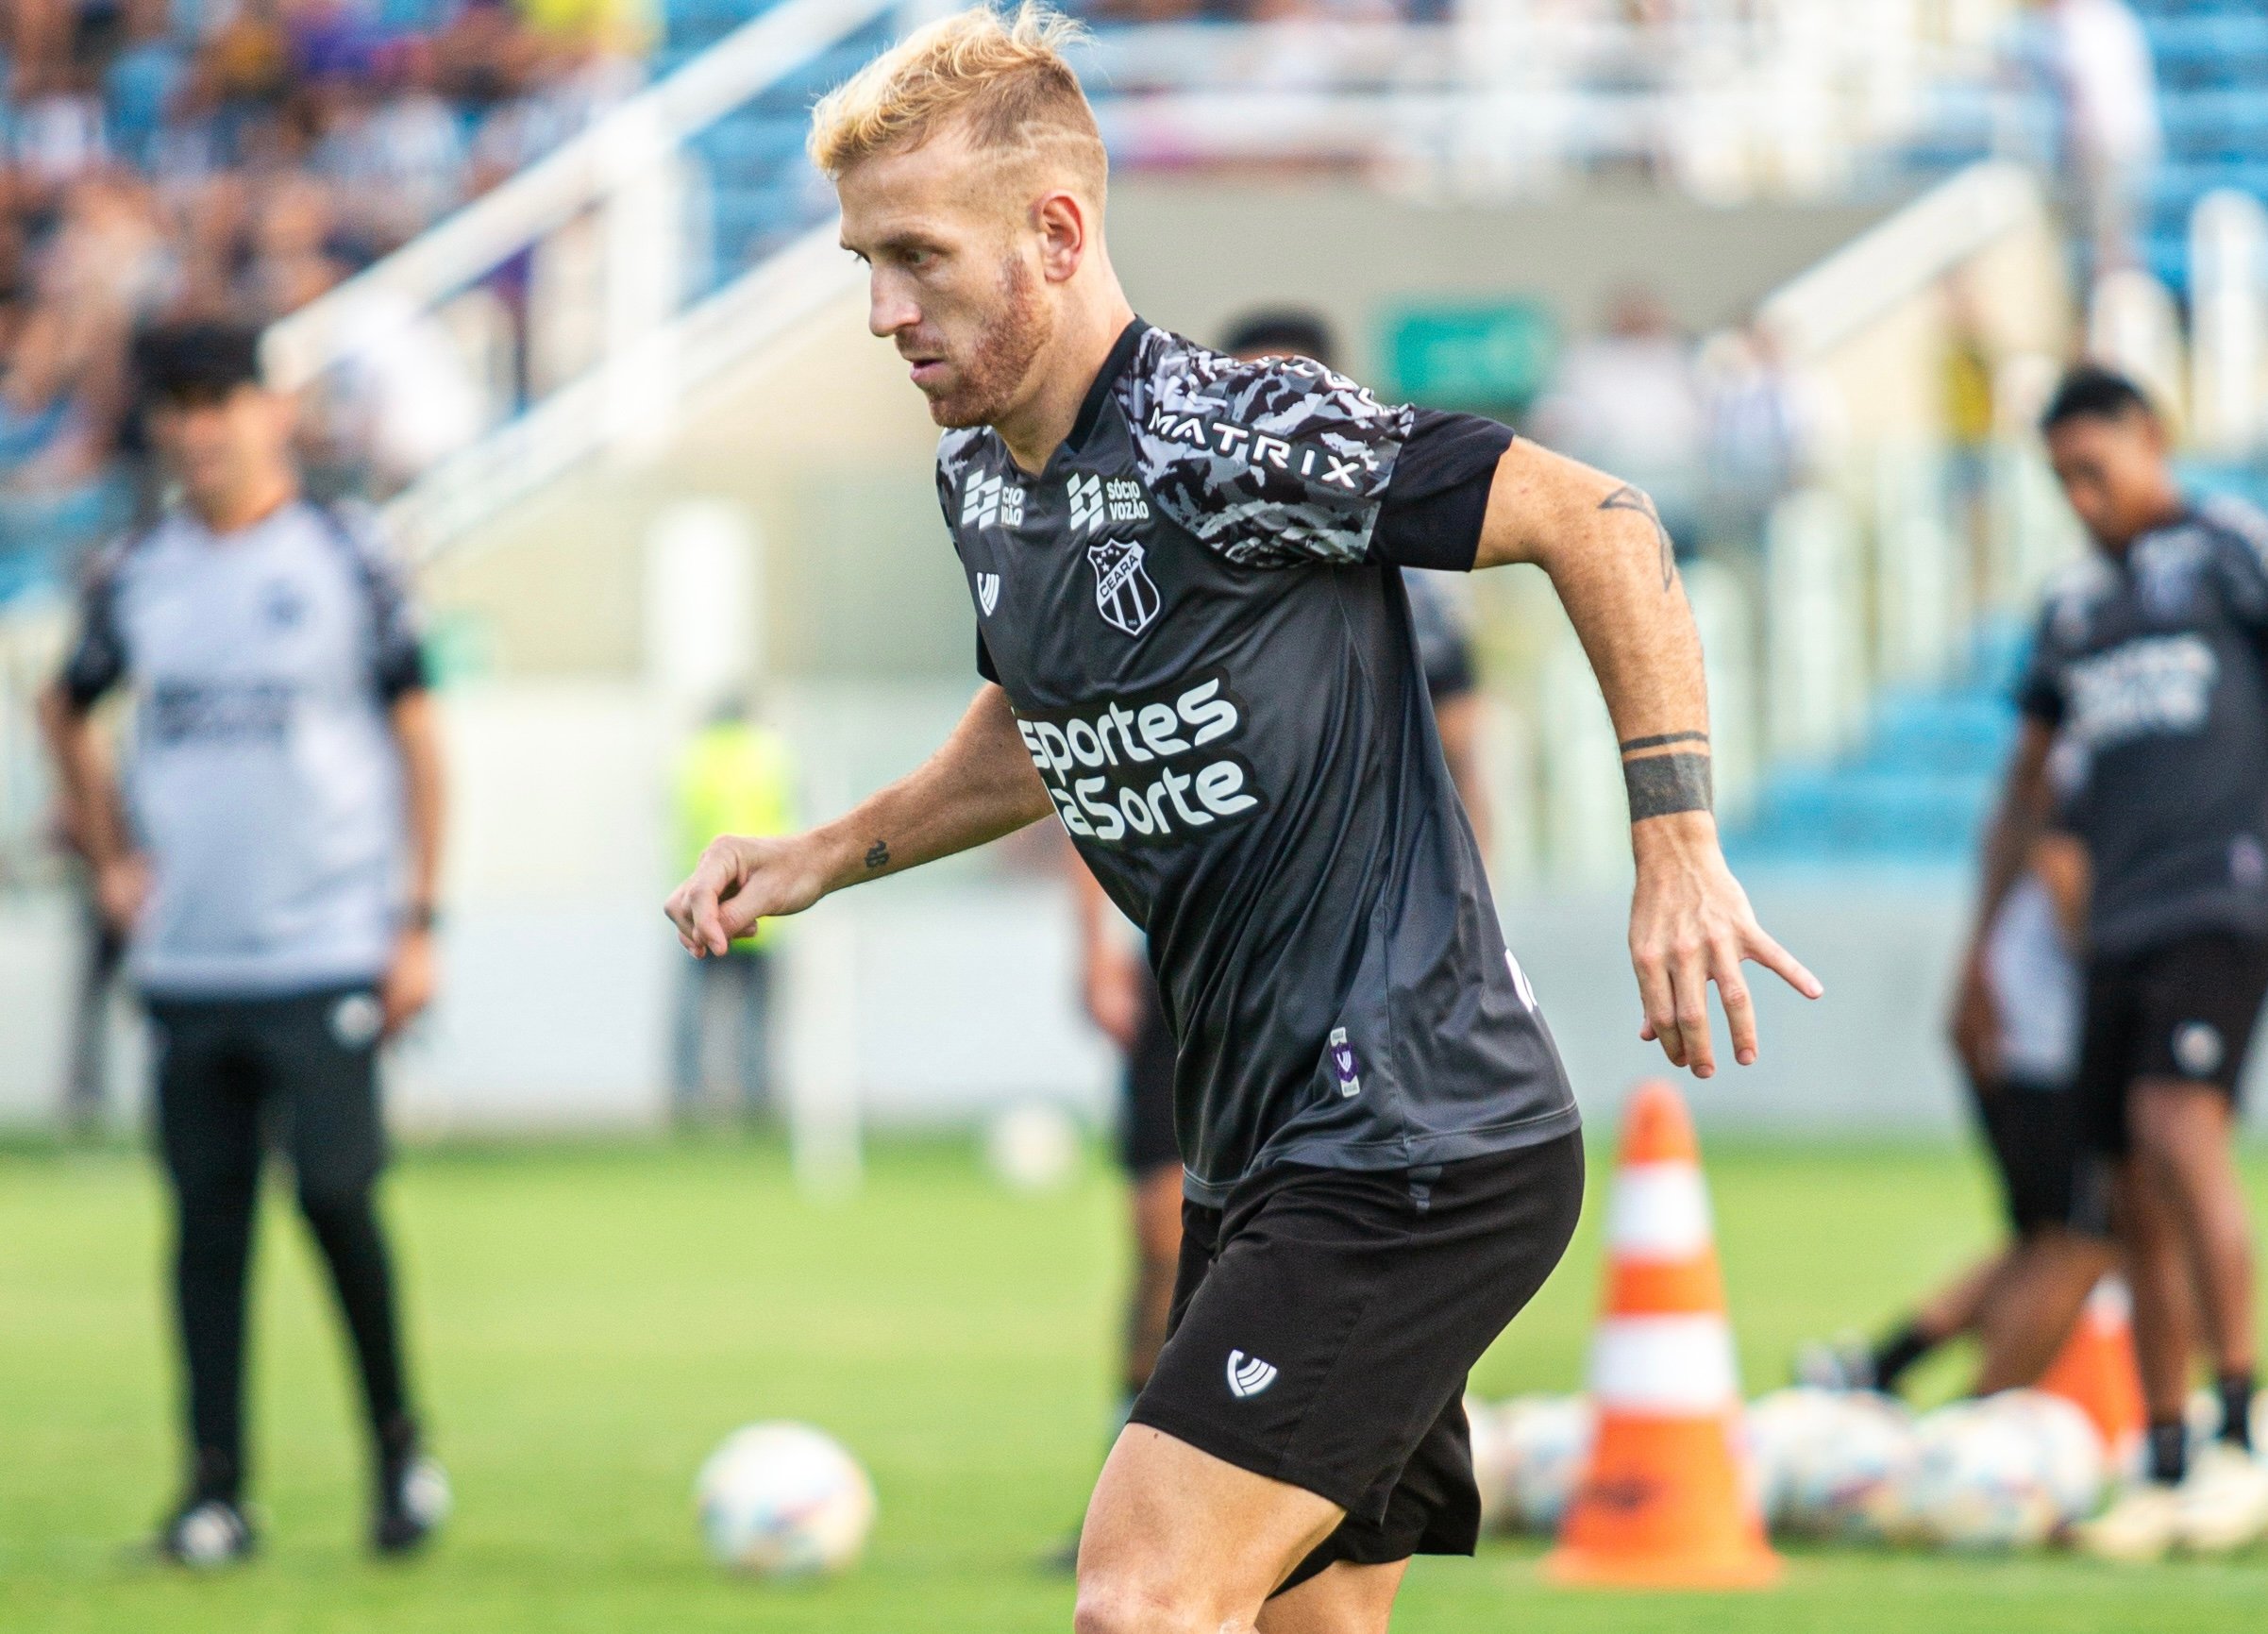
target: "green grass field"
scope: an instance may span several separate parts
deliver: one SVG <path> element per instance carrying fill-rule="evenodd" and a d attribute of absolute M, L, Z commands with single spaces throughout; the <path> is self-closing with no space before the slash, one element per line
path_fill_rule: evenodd
<path fill-rule="evenodd" d="M 1007 1634 L 1068 1628 L 1070 1588 L 1031 1565 L 1077 1516 L 1103 1436 L 1120 1251 L 1116 1184 L 1100 1166 L 1069 1192 L 1031 1200 L 998 1191 L 960 1143 L 881 1147 L 856 1200 L 826 1206 L 798 1200 L 775 1147 L 728 1144 L 413 1153 L 391 1186 L 424 1396 L 460 1496 L 460 1522 L 434 1555 L 404 1569 L 374 1566 L 359 1552 L 363 1475 L 341 1356 L 303 1239 L 280 1208 L 268 1220 L 256 1311 L 256 1455 L 268 1548 L 252 1569 L 205 1581 L 135 1563 L 125 1553 L 171 1493 L 173 1385 L 160 1322 L 159 1197 L 131 1153 L 0 1152 L 0 1629 L 11 1634 L 296 1634 L 305 1631 L 791 1631 Z M 1478 1561 L 1420 1561 L 1396 1625 L 1408 1634 L 1496 1630 L 2020 1631 L 2255 1629 L 2268 1614 L 2268 1559 L 2120 1572 L 2061 1558 L 1959 1561 L 1916 1555 L 1808 1552 L 1770 1595 L 1619 1597 L 1544 1589 L 1530 1548 L 1492 1544 Z M 1794 1339 L 1866 1322 L 1990 1240 L 1993 1225 L 1982 1174 L 1948 1148 L 1722 1145 L 1709 1155 L 1723 1252 L 1750 1390 L 1776 1383 Z M 687 1489 L 701 1456 L 736 1423 L 779 1415 L 825 1424 L 865 1459 L 882 1493 L 882 1519 L 865 1564 L 840 1582 L 781 1591 L 721 1576 L 699 1553 Z M 1596 1285 L 1595 1205 L 1571 1259 L 1475 1380 L 1487 1394 L 1576 1386 Z M 2268 1220 L 2268 1164 L 2254 1165 L 2256 1205 Z M 1951 1357 L 1926 1382 L 1949 1390 L 1959 1367 Z"/>

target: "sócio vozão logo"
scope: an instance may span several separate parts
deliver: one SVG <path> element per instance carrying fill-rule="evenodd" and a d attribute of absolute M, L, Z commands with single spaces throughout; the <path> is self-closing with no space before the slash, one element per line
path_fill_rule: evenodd
<path fill-rule="evenodd" d="M 963 527 L 983 528 L 1022 526 L 1026 496 L 1020 485 L 1008 481 L 1000 474 L 990 474 L 974 480 L 964 490 L 960 522 Z"/>

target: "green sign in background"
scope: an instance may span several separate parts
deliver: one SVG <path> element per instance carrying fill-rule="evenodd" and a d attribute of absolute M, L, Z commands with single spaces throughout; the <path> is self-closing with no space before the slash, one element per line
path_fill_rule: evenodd
<path fill-rule="evenodd" d="M 1386 351 L 1397 395 L 1436 405 L 1523 408 L 1542 390 L 1556 357 L 1558 333 L 1550 313 L 1537 302 L 1517 300 L 1406 307 L 1387 314 Z"/>

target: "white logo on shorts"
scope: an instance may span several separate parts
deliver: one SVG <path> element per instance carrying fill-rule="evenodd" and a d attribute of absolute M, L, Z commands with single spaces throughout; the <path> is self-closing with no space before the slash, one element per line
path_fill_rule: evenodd
<path fill-rule="evenodd" d="M 1278 1368 L 1255 1356 L 1250 1358 L 1240 1350 L 1232 1350 L 1227 1357 L 1226 1375 L 1228 1384 L 1233 1395 L 1241 1400 L 1254 1396 L 1268 1390 L 1278 1375 Z"/>
<path fill-rule="evenodd" d="M 377 1039 L 383 1024 L 383 1010 L 378 1000 L 371 994 L 358 992 L 343 997 L 333 1008 L 330 1018 L 330 1027 L 336 1040 L 346 1049 L 365 1048 Z"/>
<path fill-rule="evenodd" d="M 996 611 L 1000 595 L 1000 577 L 997 574 L 979 572 L 976 576 L 979 603 L 983 614 L 988 616 Z"/>
<path fill-rule="evenodd" d="M 2174 1059 L 2183 1071 L 2192 1077 L 2204 1078 L 2221 1066 L 2225 1050 L 2223 1038 L 2217 1028 L 2205 1021 L 2189 1021 L 2178 1026 L 2173 1035 L 2172 1049 Z"/>

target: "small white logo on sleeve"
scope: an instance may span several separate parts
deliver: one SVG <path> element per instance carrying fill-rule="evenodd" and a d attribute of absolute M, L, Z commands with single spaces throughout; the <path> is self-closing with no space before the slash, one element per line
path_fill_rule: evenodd
<path fill-rule="evenodd" d="M 1228 1384 L 1233 1395 L 1239 1400 L 1250 1398 L 1265 1391 L 1276 1379 L 1279 1372 L 1275 1366 L 1254 1356 L 1249 1357 L 1240 1350 L 1232 1350 L 1227 1357 L 1226 1375 Z"/>
<path fill-rule="evenodd" d="M 2189 1021 L 2176 1028 L 2172 1038 L 2172 1053 L 2176 1062 L 2182 1071 L 2196 1079 L 2206 1077 L 2221 1066 L 2226 1047 L 2219 1030 L 2209 1023 L 2203 1021 Z"/>
<path fill-rule="evenodd" d="M 979 572 L 976 576 L 976 581 L 979 604 L 983 615 L 988 616 L 994 613 L 999 603 L 1001 581 L 1000 575 Z"/>
<path fill-rule="evenodd" d="M 1330 1057 L 1340 1095 L 1344 1098 L 1357 1097 L 1361 1090 L 1358 1061 L 1346 1027 L 1334 1028 L 1329 1036 Z"/>

